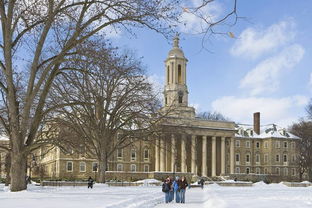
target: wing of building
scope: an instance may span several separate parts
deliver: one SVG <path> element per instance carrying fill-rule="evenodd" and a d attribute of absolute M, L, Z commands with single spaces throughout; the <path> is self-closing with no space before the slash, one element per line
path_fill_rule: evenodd
<path fill-rule="evenodd" d="M 216 177 L 220 176 L 243 177 L 259 179 L 270 176 L 274 180 L 294 180 L 298 178 L 297 169 L 297 157 L 296 144 L 300 139 L 274 124 L 270 125 L 260 126 L 260 113 L 255 113 L 253 125 L 243 125 L 228 121 L 205 120 L 195 117 L 195 108 L 188 106 L 187 67 L 188 61 L 179 45 L 179 39 L 177 35 L 173 41 L 173 46 L 165 60 L 164 72 L 166 76 L 164 87 L 164 103 L 161 111 L 168 116 L 161 124 L 163 128 L 162 136 L 151 138 L 152 142 L 148 141 L 138 141 L 132 146 L 117 150 L 115 154 L 109 159 L 107 175 L 108 179 L 129 180 L 148 178 L 156 178 L 160 179 L 171 174 L 185 175 L 189 177 L 194 176 Z M 65 154 L 56 147 L 39 159 L 36 164 L 41 166 L 41 177 L 55 179 L 85 179 L 90 176 L 97 178 L 98 165 L 96 160 L 79 153 Z"/>

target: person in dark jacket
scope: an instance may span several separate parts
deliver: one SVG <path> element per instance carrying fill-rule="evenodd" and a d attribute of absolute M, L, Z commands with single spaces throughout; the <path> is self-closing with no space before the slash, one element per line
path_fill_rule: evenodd
<path fill-rule="evenodd" d="M 172 202 L 174 198 L 174 194 L 173 183 L 174 181 L 172 177 L 171 176 L 169 177 L 170 183 L 169 198 L 169 202 Z"/>
<path fill-rule="evenodd" d="M 202 190 L 204 187 L 204 179 L 202 177 L 199 182 L 199 185 L 200 183 Z"/>
<path fill-rule="evenodd" d="M 162 190 L 165 194 L 165 203 L 169 203 L 170 201 L 170 192 L 169 194 L 171 187 L 172 189 L 171 184 L 169 176 L 168 178 L 166 178 L 162 186 Z"/>
<path fill-rule="evenodd" d="M 182 176 L 180 181 L 179 182 L 180 195 L 180 199 L 181 203 L 185 203 L 185 195 L 186 189 L 188 185 L 188 184 L 184 176 Z"/>
<path fill-rule="evenodd" d="M 94 181 L 91 177 L 91 175 L 88 179 L 88 189 L 91 188 L 92 190 Z"/>

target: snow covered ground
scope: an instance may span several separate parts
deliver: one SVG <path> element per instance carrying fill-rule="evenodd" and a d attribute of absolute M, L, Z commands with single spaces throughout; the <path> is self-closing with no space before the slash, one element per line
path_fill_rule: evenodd
<path fill-rule="evenodd" d="M 0 184 L 0 208 L 83 208 L 91 207 L 94 208 L 153 208 L 175 208 L 179 207 L 188 208 L 250 208 L 262 208 L 266 207 L 283 208 L 305 208 L 312 207 L 312 186 L 308 187 L 288 187 L 282 184 L 273 184 L 267 185 L 260 182 L 251 187 L 222 187 L 216 184 L 208 185 L 204 189 L 196 188 L 188 189 L 186 193 L 186 204 L 178 204 L 174 203 L 168 204 L 163 203 L 164 194 L 161 191 L 161 187 L 154 186 L 128 187 L 110 187 L 103 185 L 96 184 L 93 190 L 89 190 L 85 187 L 40 187 L 32 185 L 27 189 L 29 190 L 16 193 L 9 192 L 3 184 Z"/>

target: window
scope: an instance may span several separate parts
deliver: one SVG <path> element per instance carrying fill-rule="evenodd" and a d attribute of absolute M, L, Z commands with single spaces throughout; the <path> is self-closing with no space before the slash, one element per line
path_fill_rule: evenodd
<path fill-rule="evenodd" d="M 295 142 L 291 142 L 291 148 L 294 149 L 295 149 Z"/>
<path fill-rule="evenodd" d="M 236 154 L 236 162 L 239 162 L 240 160 L 240 155 L 238 154 Z"/>
<path fill-rule="evenodd" d="M 149 172 L 149 165 L 144 165 L 144 172 Z"/>
<path fill-rule="evenodd" d="M 268 141 L 265 141 L 264 144 L 264 148 L 268 148 Z"/>
<path fill-rule="evenodd" d="M 292 168 L 292 176 L 296 176 L 296 169 L 294 168 Z"/>
<path fill-rule="evenodd" d="M 131 170 L 131 172 L 136 172 L 136 165 L 135 164 L 131 164 L 130 168 Z"/>
<path fill-rule="evenodd" d="M 168 104 L 168 100 L 166 95 L 165 100 L 165 104 L 167 105 Z"/>
<path fill-rule="evenodd" d="M 135 161 L 136 159 L 136 151 L 137 150 L 133 149 L 131 151 L 131 161 Z"/>
<path fill-rule="evenodd" d="M 264 154 L 264 162 L 268 162 L 268 154 Z"/>
<path fill-rule="evenodd" d="M 294 153 L 292 156 L 292 162 L 295 162 L 296 160 L 296 155 Z"/>
<path fill-rule="evenodd" d="M 280 148 L 280 141 L 276 141 L 275 143 L 275 147 L 278 148 Z"/>
<path fill-rule="evenodd" d="M 276 174 L 279 175 L 280 175 L 280 168 L 278 166 L 276 169 Z"/>
<path fill-rule="evenodd" d="M 117 171 L 123 171 L 123 164 L 117 164 Z"/>
<path fill-rule="evenodd" d="M 246 169 L 246 174 L 249 174 L 250 172 L 250 168 L 248 166 Z"/>
<path fill-rule="evenodd" d="M 80 172 L 86 172 L 86 163 L 84 162 L 80 162 L 79 167 Z"/>
<path fill-rule="evenodd" d="M 73 170 L 73 162 L 71 161 L 67 161 L 66 164 L 66 168 L 67 172 L 72 172 Z"/>
<path fill-rule="evenodd" d="M 246 163 L 249 163 L 250 161 L 250 154 L 248 152 L 246 155 Z"/>
<path fill-rule="evenodd" d="M 146 149 L 144 151 L 144 160 L 147 161 L 149 160 L 149 151 L 150 150 Z"/>
<path fill-rule="evenodd" d="M 236 167 L 235 171 L 236 173 L 240 173 L 240 168 L 238 167 Z"/>
<path fill-rule="evenodd" d="M 93 162 L 92 165 L 92 172 L 97 172 L 98 170 L 98 163 L 97 162 Z"/>
<path fill-rule="evenodd" d="M 283 156 L 283 162 L 287 162 L 287 155 L 285 153 Z"/>
<path fill-rule="evenodd" d="M 288 148 L 288 142 L 286 140 L 284 143 L 284 148 Z"/>
<path fill-rule="evenodd" d="M 236 140 L 235 142 L 235 146 L 238 147 L 240 147 L 240 140 Z"/>
<path fill-rule="evenodd" d="M 260 142 L 256 142 L 256 148 L 260 148 Z"/>
<path fill-rule="evenodd" d="M 268 174 L 268 169 L 266 168 L 264 168 L 264 174 Z"/>
<path fill-rule="evenodd" d="M 246 145 L 245 143 L 246 148 L 250 148 L 250 141 L 246 141 Z"/>
<path fill-rule="evenodd" d="M 256 174 L 261 174 L 261 172 L 260 168 L 256 168 Z"/>
<path fill-rule="evenodd" d="M 256 163 L 260 163 L 260 154 L 256 154 Z"/>
<path fill-rule="evenodd" d="M 276 162 L 280 162 L 280 155 L 278 153 L 276 156 Z"/>
<path fill-rule="evenodd" d="M 183 103 L 183 93 L 184 92 L 180 91 L 178 93 L 178 99 L 179 103 Z"/>
<path fill-rule="evenodd" d="M 182 73 L 181 66 L 182 65 L 178 64 L 178 83 L 181 84 L 182 84 Z"/>
<path fill-rule="evenodd" d="M 288 168 L 284 168 L 284 174 L 283 172 L 284 176 L 288 176 Z"/>
<path fill-rule="evenodd" d="M 117 149 L 117 159 L 122 159 L 123 155 L 123 150 L 121 149 Z"/>

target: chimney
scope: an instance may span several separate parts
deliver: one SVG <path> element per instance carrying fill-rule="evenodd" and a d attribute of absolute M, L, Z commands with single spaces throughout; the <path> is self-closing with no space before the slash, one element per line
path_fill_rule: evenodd
<path fill-rule="evenodd" d="M 260 133 L 260 112 L 255 112 L 254 115 L 254 123 L 253 121 L 254 126 L 253 128 L 255 133 L 259 135 Z"/>

